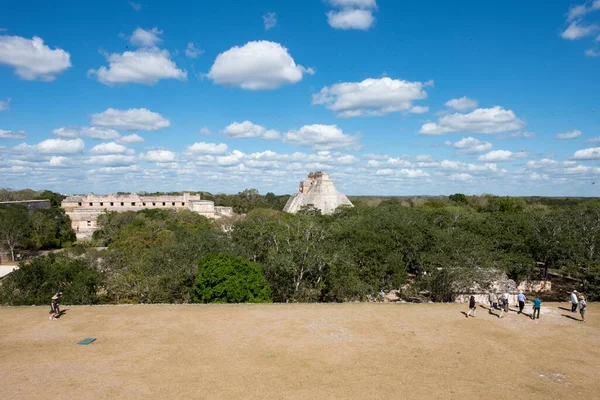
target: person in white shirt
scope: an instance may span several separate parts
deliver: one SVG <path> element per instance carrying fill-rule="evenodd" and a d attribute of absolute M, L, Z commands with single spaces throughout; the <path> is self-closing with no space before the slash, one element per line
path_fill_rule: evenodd
<path fill-rule="evenodd" d="M 571 293 L 570 298 L 570 299 L 572 306 L 571 312 L 576 312 L 578 307 L 579 300 L 578 299 L 578 295 L 576 290 L 575 290 Z"/>
<path fill-rule="evenodd" d="M 585 319 L 585 313 L 587 305 L 586 301 L 583 295 L 579 297 L 579 309 L 582 320 L 582 322 L 586 322 Z"/>

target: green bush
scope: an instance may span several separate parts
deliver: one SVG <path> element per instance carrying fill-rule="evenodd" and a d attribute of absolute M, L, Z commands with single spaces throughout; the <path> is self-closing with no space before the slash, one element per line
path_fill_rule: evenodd
<path fill-rule="evenodd" d="M 90 262 L 83 258 L 74 258 L 67 254 L 51 254 L 46 256 L 35 258 L 28 264 L 21 264 L 18 270 L 14 271 L 3 280 L 0 286 L 0 305 L 45 305 L 50 303 L 50 299 L 57 289 L 63 292 L 62 302 L 66 304 L 96 304 L 101 302 L 97 294 L 103 281 L 103 274 L 92 266 Z"/>
<path fill-rule="evenodd" d="M 271 294 L 270 289 L 262 275 L 260 267 L 257 263 L 251 262 L 243 258 L 230 257 L 224 254 L 218 255 L 207 255 L 198 261 L 198 274 L 194 283 L 193 302 L 198 303 L 258 303 L 271 302 Z"/>

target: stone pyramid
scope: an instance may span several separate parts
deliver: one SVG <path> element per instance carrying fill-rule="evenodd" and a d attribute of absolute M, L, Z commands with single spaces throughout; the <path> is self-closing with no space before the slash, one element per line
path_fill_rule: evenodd
<path fill-rule="evenodd" d="M 284 207 L 283 211 L 291 213 L 297 213 L 303 206 L 310 205 L 321 210 L 321 214 L 331 214 L 341 205 L 353 206 L 346 196 L 338 192 L 332 181 L 327 174 L 321 171 L 316 171 L 309 174 L 307 179 L 300 182 L 299 192 L 292 195 Z"/>

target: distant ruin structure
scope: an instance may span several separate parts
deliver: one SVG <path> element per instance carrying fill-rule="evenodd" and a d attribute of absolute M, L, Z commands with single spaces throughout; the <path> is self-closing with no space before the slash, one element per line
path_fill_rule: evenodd
<path fill-rule="evenodd" d="M 187 193 L 176 195 L 142 196 L 135 194 L 116 195 L 111 193 L 107 195 L 96 195 L 91 193 L 86 196 L 69 196 L 62 201 L 61 205 L 72 222 L 72 227 L 75 231 L 78 239 L 89 238 L 98 229 L 97 220 L 100 215 L 107 211 L 123 212 L 128 211 L 138 211 L 146 209 L 186 209 L 212 219 L 233 216 L 233 209 L 229 207 L 221 207 L 215 206 L 213 201 L 201 200 L 200 194 L 194 195 Z"/>
<path fill-rule="evenodd" d="M 353 205 L 345 195 L 339 192 L 334 185 L 333 181 L 329 179 L 329 175 L 320 170 L 309 174 L 307 179 L 300 181 L 299 192 L 292 195 L 284 207 L 283 211 L 296 214 L 302 207 L 311 205 L 320 210 L 322 214 L 333 214 L 337 208 L 342 205 L 353 207 Z"/>
<path fill-rule="evenodd" d="M 30 212 L 37 209 L 51 209 L 51 204 L 50 200 L 23 200 L 21 201 L 12 201 L 0 202 L 0 208 L 18 205 L 27 207 Z"/>

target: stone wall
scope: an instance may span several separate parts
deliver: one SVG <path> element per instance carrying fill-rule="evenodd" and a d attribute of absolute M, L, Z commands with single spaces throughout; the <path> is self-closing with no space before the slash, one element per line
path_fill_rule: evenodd
<path fill-rule="evenodd" d="M 213 201 L 201 200 L 200 195 L 194 195 L 187 193 L 177 196 L 168 195 L 162 196 L 142 196 L 135 194 L 117 195 L 113 194 L 105 195 L 96 195 L 91 193 L 85 196 L 69 196 L 61 204 L 72 221 L 72 227 L 75 231 L 78 239 L 90 238 L 94 231 L 98 230 L 97 220 L 100 215 L 107 211 L 121 212 L 132 211 L 138 211 L 146 209 L 186 209 L 212 219 L 234 215 L 231 207 L 215 207 Z"/>
<path fill-rule="evenodd" d="M 322 171 L 316 171 L 309 174 L 307 179 L 301 181 L 299 187 L 298 193 L 293 194 L 285 205 L 283 211 L 291 213 L 297 213 L 303 206 L 311 205 L 320 210 L 322 214 L 331 214 L 341 205 L 353 206 L 346 196 L 340 193 L 336 188 L 332 181 L 327 174 Z"/>

